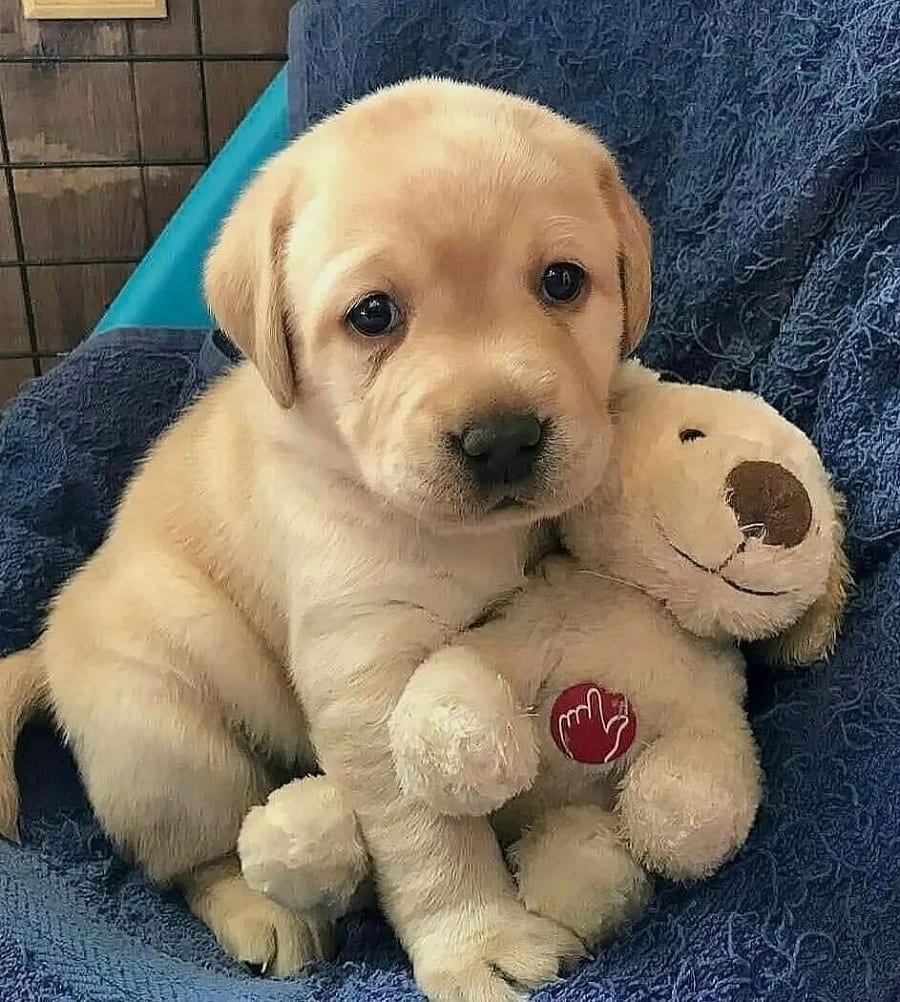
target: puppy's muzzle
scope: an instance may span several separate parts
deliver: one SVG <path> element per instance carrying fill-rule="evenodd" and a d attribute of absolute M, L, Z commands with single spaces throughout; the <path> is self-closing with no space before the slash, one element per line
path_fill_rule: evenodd
<path fill-rule="evenodd" d="M 726 480 L 726 498 L 745 537 L 756 537 L 771 546 L 795 547 L 806 538 L 812 523 L 812 509 L 808 494 L 800 481 L 789 471 L 776 463 L 763 461 L 747 461 L 738 464 L 730 472 Z"/>
<path fill-rule="evenodd" d="M 482 488 L 516 487 L 532 477 L 545 443 L 545 425 L 532 413 L 497 413 L 471 423 L 459 435 L 453 436 L 454 445 L 472 479 Z"/>

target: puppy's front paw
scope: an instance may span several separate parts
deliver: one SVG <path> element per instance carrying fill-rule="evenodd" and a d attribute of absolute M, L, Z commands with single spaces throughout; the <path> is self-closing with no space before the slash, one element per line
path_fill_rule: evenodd
<path fill-rule="evenodd" d="M 521 899 L 529 911 L 550 918 L 575 932 L 591 948 L 611 937 L 639 915 L 649 900 L 651 892 L 650 880 L 617 836 L 615 816 L 597 806 L 584 804 L 551 811 L 514 845 L 511 852 Z"/>
<path fill-rule="evenodd" d="M 420 799 L 440 813 L 454 815 L 484 815 L 496 809 L 532 783 L 538 767 L 538 752 L 532 720 L 517 704 L 508 682 L 481 662 L 472 651 L 462 647 L 440 650 L 418 669 L 398 702 L 390 721 L 391 740 L 398 780 L 405 792 Z"/>
<path fill-rule="evenodd" d="M 243 874 L 249 886 L 291 909 L 336 920 L 348 911 L 369 868 L 367 854 L 362 842 L 354 815 L 338 787 L 323 775 L 296 780 L 274 791 L 265 805 L 252 808 L 245 819 L 238 839 L 238 853 Z"/>
<path fill-rule="evenodd" d="M 518 902 L 510 902 L 508 906 L 455 912 L 441 918 L 428 935 L 420 938 L 410 949 L 417 983 L 431 1002 L 519 1002 L 528 991 L 556 978 L 560 971 L 585 956 L 584 946 L 574 934 L 553 922 L 525 911 Z"/>

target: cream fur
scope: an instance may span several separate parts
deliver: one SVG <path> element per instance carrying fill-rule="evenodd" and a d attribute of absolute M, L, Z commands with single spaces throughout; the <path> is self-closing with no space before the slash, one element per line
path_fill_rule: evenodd
<path fill-rule="evenodd" d="M 156 444 L 126 493 L 104 545 L 58 594 L 36 656 L 7 662 L 1 669 L 0 825 L 12 833 L 17 815 L 10 755 L 21 716 L 38 705 L 45 680 L 53 712 L 76 757 L 90 800 L 106 832 L 156 880 L 176 882 L 228 952 L 282 974 L 295 971 L 328 948 L 324 913 L 301 917 L 250 889 L 232 856 L 247 809 L 265 802 L 284 767 L 299 773 L 319 762 L 341 785 L 375 865 L 381 902 L 411 956 L 419 983 L 434 1002 L 498 1002 L 514 995 L 507 981 L 536 985 L 581 947 L 569 931 L 525 910 L 517 898 L 489 823 L 479 817 L 448 818 L 398 788 L 387 723 L 415 667 L 499 597 L 521 586 L 537 523 L 579 502 L 603 475 L 611 434 L 607 389 L 622 347 L 641 337 L 649 308 L 649 234 L 607 151 L 591 134 L 534 103 L 482 88 L 431 79 L 383 90 L 316 126 L 263 169 L 236 205 L 209 259 L 205 287 L 216 317 L 251 360 L 220 381 Z M 449 438 L 492 410 L 533 411 L 552 428 L 545 465 L 531 486 L 479 492 L 448 445 Z M 392 337 L 368 339 L 352 332 L 344 317 L 359 297 L 375 289 L 390 292 L 402 307 L 403 327 Z M 537 295 L 542 269 L 556 260 L 577 260 L 590 278 L 578 303 L 552 308 Z M 527 752 L 527 743 L 503 733 L 488 745 Z M 343 862 L 352 870 L 358 859 L 350 834 Z M 305 851 L 287 839 L 284 853 Z M 350 899 L 336 892 L 331 910 Z M 282 810 L 278 795 L 265 811 Z"/>
<path fill-rule="evenodd" d="M 476 794 L 496 804 L 507 794 L 513 798 L 494 815 L 495 828 L 510 846 L 521 897 L 531 911 L 552 918 L 592 945 L 606 938 L 640 912 L 650 893 L 644 870 L 682 881 L 708 876 L 744 844 L 760 802 L 761 777 L 756 748 L 743 710 L 745 665 L 733 641 L 787 634 L 810 622 L 809 609 L 818 608 L 812 642 L 797 636 L 795 644 L 818 657 L 828 651 L 821 638 L 834 638 L 842 609 L 832 585 L 835 573 L 845 575 L 840 514 L 820 460 L 808 439 L 759 399 L 743 394 L 661 383 L 637 365 L 624 369 L 616 387 L 617 435 L 607 479 L 588 502 L 561 519 L 562 538 L 573 556 L 548 558 L 536 579 L 497 619 L 468 633 L 463 644 L 430 657 L 409 683 L 416 695 L 403 717 L 395 715 L 392 732 L 399 776 L 416 775 L 416 793 L 447 810 L 463 811 L 482 806 Z M 638 717 L 637 739 L 625 755 L 609 765 L 584 765 L 565 756 L 552 740 L 550 712 L 557 693 L 586 680 L 627 696 Z M 761 528 L 742 534 L 725 482 L 737 463 L 774 460 L 802 483 L 812 512 L 808 532 L 796 545 L 769 545 Z M 487 771 L 484 748 L 514 732 L 526 753 L 516 773 L 504 755 Z M 498 675 L 513 689 L 519 707 L 504 722 L 496 720 Z M 527 791 L 519 792 L 532 757 L 522 724 L 531 722 L 541 761 Z M 307 858 L 301 868 L 278 875 L 288 883 L 314 882 L 315 859 Z M 255 845 L 256 858 L 278 865 L 279 847 L 271 842 Z M 452 752 L 441 762 L 437 739 L 423 749 L 423 739 L 435 735 L 436 721 Z M 681 442 L 683 429 L 703 430 L 705 438 Z M 472 720 L 484 720 L 486 734 L 473 734 Z M 746 590 L 783 590 L 781 595 L 750 595 Z M 678 554 L 665 539 L 676 538 L 687 557 Z M 307 823 L 301 811 L 293 813 L 295 829 Z M 744 592 L 727 585 L 723 577 L 738 581 Z M 466 743 L 475 746 L 470 762 L 465 758 Z M 695 567 L 702 558 L 712 570 Z"/>

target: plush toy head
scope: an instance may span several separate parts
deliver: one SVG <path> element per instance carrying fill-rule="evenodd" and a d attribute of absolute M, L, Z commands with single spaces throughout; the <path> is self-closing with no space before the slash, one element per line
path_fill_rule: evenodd
<path fill-rule="evenodd" d="M 824 655 L 833 643 L 850 578 L 842 547 L 841 505 L 816 450 L 804 434 L 759 398 L 748 393 L 663 382 L 636 362 L 623 366 L 613 404 L 618 422 L 608 480 L 584 507 L 565 517 L 561 528 L 566 545 L 581 562 L 636 585 L 663 602 L 683 627 L 700 636 L 753 640 L 776 638 L 773 654 L 779 659 L 797 664 Z"/>

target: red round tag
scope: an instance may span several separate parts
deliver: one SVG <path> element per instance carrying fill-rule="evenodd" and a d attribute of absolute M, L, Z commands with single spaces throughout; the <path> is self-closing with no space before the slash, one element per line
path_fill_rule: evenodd
<path fill-rule="evenodd" d="M 608 764 L 626 753 L 635 739 L 637 719 L 628 699 L 624 694 L 607 690 L 595 683 L 587 682 L 569 687 L 558 695 L 551 710 L 550 723 L 553 739 L 564 755 L 577 762 L 588 764 Z"/>

